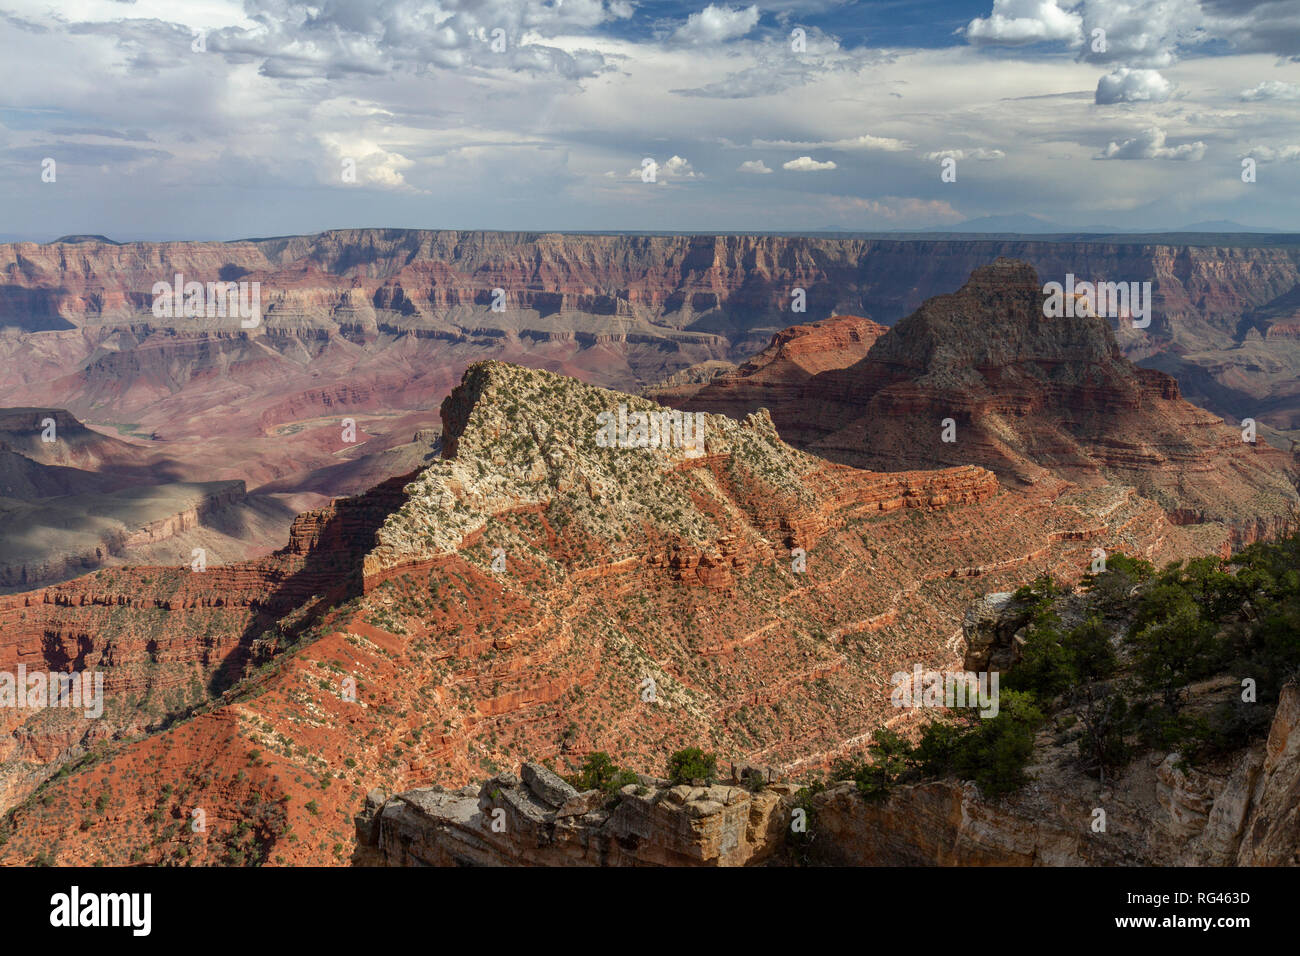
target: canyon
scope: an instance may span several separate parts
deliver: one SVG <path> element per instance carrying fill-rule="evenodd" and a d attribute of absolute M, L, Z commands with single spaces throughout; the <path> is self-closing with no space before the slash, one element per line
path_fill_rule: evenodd
<path fill-rule="evenodd" d="M 1004 589 L 1044 571 L 1075 579 L 1087 569 L 1093 547 L 1129 550 L 1158 560 L 1203 553 L 1197 538 L 1128 488 L 1083 489 L 1054 498 L 1010 493 L 988 469 L 971 466 L 883 474 L 828 462 L 782 443 L 768 415 L 705 416 L 703 448 L 600 448 L 595 440 L 597 414 L 620 403 L 647 414 L 659 405 L 542 372 L 490 361 L 473 365 L 443 406 L 444 459 L 297 520 L 290 545 L 264 560 L 195 572 L 182 568 L 121 568 L 0 600 L 6 634 L 0 670 L 26 660 L 104 670 L 111 707 L 93 726 L 53 709 L 9 728 L 5 791 L 11 810 L 0 859 L 21 863 L 39 846 L 57 846 L 59 862 L 347 862 L 360 852 L 347 821 L 371 788 L 459 787 L 528 753 L 571 771 L 595 749 L 648 768 L 680 746 L 704 744 L 728 756 L 798 773 L 861 746 L 875 727 L 901 719 L 888 705 L 888 676 L 917 664 L 943 669 L 961 662 L 964 610 L 988 590 Z M 195 834 L 184 824 L 201 809 L 209 829 Z"/>
<path fill-rule="evenodd" d="M 671 750 L 695 745 L 793 777 L 860 750 L 876 728 L 908 724 L 888 703 L 889 675 L 916 665 L 943 671 L 964 661 L 966 609 L 990 592 L 1010 590 L 1043 573 L 1077 581 L 1101 548 L 1160 562 L 1214 553 L 1270 533 L 1295 501 L 1292 457 L 1263 445 L 1243 448 L 1238 431 L 1182 400 L 1173 379 L 1124 360 L 1115 332 L 1095 318 L 1046 331 L 1028 265 L 1003 261 L 978 269 L 958 294 L 930 301 L 890 330 L 851 313 L 777 332 L 754 360 L 687 378 L 688 403 L 729 387 L 727 415 L 702 408 L 702 441 L 692 446 L 605 448 L 596 440 L 598 416 L 624 405 L 634 414 L 662 413 L 660 403 L 509 361 L 473 361 L 439 405 L 440 430 L 420 411 L 399 415 L 421 453 L 350 460 L 357 482 L 388 466 L 395 476 L 292 518 L 286 547 L 195 571 L 183 564 L 113 567 L 0 599 L 0 669 L 102 670 L 110 704 L 98 722 L 62 710 L 5 713 L 0 862 L 24 864 L 53 846 L 57 863 L 346 863 L 369 859 L 352 818 L 370 791 L 473 790 L 431 802 L 464 817 L 481 779 L 511 772 L 525 758 L 571 773 L 595 750 L 652 773 Z M 387 392 L 320 392 L 220 412 L 271 431 L 285 418 L 335 437 L 338 411 L 371 402 L 378 418 Z M 937 412 L 960 400 L 958 448 L 942 448 Z M 688 793 L 680 803 L 707 817 L 719 795 Z M 339 462 L 310 468 L 322 498 Z M 267 481 L 261 491 L 296 488 L 296 473 Z M 674 351 L 682 369 L 719 358 Z M 814 416 L 802 404 L 815 384 L 825 397 Z M 148 462 L 162 449 L 121 438 Z M 266 348 L 232 333 L 244 356 Z M 1077 406 L 1086 414 L 1064 427 L 1060 413 Z M 431 400 L 407 387 L 407 403 Z M 207 829 L 190 828 L 197 809 Z"/>
<path fill-rule="evenodd" d="M 864 316 L 889 327 L 933 296 L 959 288 L 972 271 L 1006 254 L 1030 263 L 1044 281 L 1066 275 L 1154 283 L 1154 320 L 1147 330 L 1117 327 L 1117 341 L 1128 358 L 1174 375 L 1191 401 L 1230 421 L 1255 418 L 1261 439 L 1288 450 L 1300 417 L 1300 340 L 1293 335 L 1300 275 L 1300 243 L 1288 236 L 1097 239 L 766 236 L 579 235 L 370 229 L 230 242 L 117 243 L 97 237 L 0 245 L 0 405 L 68 415 L 132 447 L 148 466 L 135 469 L 138 484 L 244 482 L 245 500 L 214 510 L 166 549 L 119 550 L 113 542 L 152 523 L 195 512 L 168 490 L 146 496 L 159 505 L 123 522 L 121 501 L 85 502 L 85 514 L 58 518 L 93 532 L 77 541 L 53 540 L 6 564 L 7 589 L 46 584 L 100 565 L 171 561 L 201 546 L 215 564 L 263 557 L 284 542 L 295 514 L 414 468 L 436 456 L 437 408 L 472 362 L 490 358 L 548 370 L 627 392 L 654 385 L 688 369 L 745 362 L 783 328 L 832 316 Z M 259 282 L 263 314 L 257 328 L 244 329 L 236 318 L 158 318 L 152 312 L 152 286 L 180 274 L 189 282 Z M 42 471 L 22 483 L 22 502 L 51 497 L 67 484 Z M 803 289 L 804 313 L 793 312 L 795 289 Z M 30 466 L 0 462 L 0 475 Z"/>

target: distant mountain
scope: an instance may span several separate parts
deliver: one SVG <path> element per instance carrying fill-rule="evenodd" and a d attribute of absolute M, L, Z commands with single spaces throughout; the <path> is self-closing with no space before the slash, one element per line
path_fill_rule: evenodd
<path fill-rule="evenodd" d="M 1281 233 L 1282 230 L 1263 227 L 1248 226 L 1229 220 L 1207 220 L 1179 227 L 1168 231 L 1173 232 L 1231 233 Z"/>
<path fill-rule="evenodd" d="M 1231 220 L 1206 220 L 1172 228 L 1122 227 L 1106 224 L 1090 224 L 1082 226 L 1069 226 L 1030 214 L 1013 214 L 973 218 L 941 229 L 926 231 L 1037 234 L 1084 234 L 1117 235 L 1148 233 L 1220 233 L 1229 234 L 1252 233 L 1279 233 L 1283 230 L 1245 225 Z"/>
<path fill-rule="evenodd" d="M 1042 234 L 1061 233 L 1075 231 L 1041 217 L 1029 214 L 1011 214 L 979 217 L 933 231 L 956 232 L 985 232 Z"/>
<path fill-rule="evenodd" d="M 113 245 L 120 245 L 122 244 L 101 235 L 93 235 L 77 234 L 63 236 L 54 240 L 52 244 L 71 244 L 94 243 L 103 243 Z"/>

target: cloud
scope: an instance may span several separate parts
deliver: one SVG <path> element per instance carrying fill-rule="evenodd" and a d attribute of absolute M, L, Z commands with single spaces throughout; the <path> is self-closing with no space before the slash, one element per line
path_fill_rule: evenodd
<path fill-rule="evenodd" d="M 1128 211 L 1114 226 L 1229 217 L 1284 228 L 1300 217 L 1300 197 L 1278 173 L 1298 169 L 1289 120 L 1299 100 L 1285 98 L 1300 81 L 1298 67 L 1203 40 L 1236 16 L 1231 36 L 1263 35 L 1264 5 L 1200 0 L 1204 10 L 1180 27 L 1187 2 L 1168 0 L 1169 16 L 1147 0 L 1059 0 L 1056 7 L 1110 27 L 1107 54 L 1092 53 L 1089 33 L 1001 51 L 961 35 L 910 48 L 911 27 L 878 23 L 863 37 L 862 4 L 847 3 L 817 23 L 846 36 L 821 35 L 808 23 L 809 52 L 793 55 L 782 0 L 701 0 L 675 5 L 580 0 L 227 0 L 168 8 L 162 0 L 80 0 L 34 33 L 0 17 L 0 42 L 11 55 L 0 149 L 25 151 L 0 158 L 0 185 L 19 197 L 30 187 L 32 157 L 57 156 L 61 188 L 42 191 L 42 208 L 12 202 L 8 231 L 85 231 L 86 196 L 62 187 L 65 143 L 70 185 L 112 182 L 115 201 L 94 210 L 104 234 L 164 232 L 183 220 L 194 236 L 302 233 L 329 223 L 414 226 L 437 222 L 501 229 L 728 229 L 813 228 L 842 221 L 824 201 L 839 189 L 860 194 L 853 227 L 905 228 L 934 212 L 919 202 L 962 194 L 962 218 L 1034 209 L 1060 223 L 1095 223 L 1096 196 Z M 760 13 L 751 31 L 718 46 L 690 44 L 674 35 L 709 4 L 735 15 L 755 5 Z M 1258 189 L 1238 189 L 1229 158 L 1256 143 L 1258 161 L 1277 163 Z M 980 184 L 977 192 L 940 183 L 938 159 L 956 157 Z M 959 20 L 1043 8 L 981 0 Z M 1173 91 L 1167 101 L 1144 100 L 1143 70 L 1157 71 Z M 640 157 L 658 159 L 657 190 L 640 184 Z M 158 154 L 88 152 L 90 145 L 154 147 Z M 190 53 L 191 27 L 208 30 L 208 54 Z M 357 159 L 357 184 L 340 182 L 341 158 Z M 182 199 L 165 214 L 153 201 L 161 187 Z M 35 19 L 49 0 L 9 0 Z M 1160 69 L 1148 60 L 1168 54 L 1196 61 Z M 1091 161 L 1102 157 L 1160 159 L 1118 167 Z M 838 176 L 797 175 L 832 160 Z M 505 31 L 506 50 L 492 51 L 492 30 Z M 1149 138 L 1138 131 L 1155 124 L 1169 134 Z M 886 202 L 889 191 L 919 198 Z M 1127 121 L 1120 110 L 1153 113 Z M 109 176 L 76 162 L 112 167 Z M 892 42 L 884 52 L 863 43 Z"/>
<path fill-rule="evenodd" d="M 388 149 L 369 139 L 345 134 L 324 134 L 318 138 L 334 157 L 320 179 L 324 182 L 334 183 L 340 180 L 343 163 L 349 160 L 354 169 L 357 183 L 377 188 L 404 190 L 412 188 L 404 178 L 403 171 L 414 166 L 414 161 L 399 153 Z"/>
<path fill-rule="evenodd" d="M 1300 84 L 1294 84 L 1277 81 L 1263 81 L 1252 89 L 1244 90 L 1240 93 L 1240 99 L 1244 101 L 1285 100 L 1300 100 Z"/>
<path fill-rule="evenodd" d="M 138 161 L 171 159 L 173 154 L 163 150 L 113 144 L 65 142 L 61 142 L 10 148 L 3 151 L 3 155 L 18 162 L 38 163 L 46 157 L 54 158 L 59 165 L 94 166 L 117 166 Z"/>
<path fill-rule="evenodd" d="M 1245 52 L 1262 52 L 1284 56 L 1293 61 L 1300 61 L 1300 4 L 1290 0 L 1275 2 L 1262 2 L 1258 0 L 1203 0 L 1202 7 L 1207 32 L 1214 37 L 1225 41 L 1237 50 Z"/>
<path fill-rule="evenodd" d="M 888 137 L 880 137 L 864 134 L 860 136 L 846 139 L 811 141 L 770 140 L 756 139 L 750 142 L 753 148 L 799 149 L 828 149 L 846 151 L 862 150 L 867 151 L 903 152 L 914 148 L 912 143 L 905 140 Z"/>
<path fill-rule="evenodd" d="M 993 0 L 991 15 L 972 20 L 962 32 L 968 42 L 978 45 L 1022 45 L 1053 41 L 1077 50 L 1080 60 L 1099 63 L 1116 63 L 1131 67 L 1160 68 L 1171 66 L 1183 55 L 1210 42 L 1241 52 L 1269 52 L 1300 61 L 1300 4 L 1292 0 L 1054 0 Z"/>
<path fill-rule="evenodd" d="M 1007 155 L 1003 150 L 980 147 L 972 149 L 946 149 L 927 153 L 922 157 L 928 161 L 934 161 L 946 158 L 952 158 L 958 160 L 970 159 L 980 161 L 1002 160 Z"/>
<path fill-rule="evenodd" d="M 690 162 L 680 156 L 674 155 L 659 167 L 660 174 L 669 178 L 694 178 L 698 175 L 692 168 Z"/>
<path fill-rule="evenodd" d="M 675 154 L 663 162 L 656 162 L 655 167 L 656 182 L 664 182 L 672 180 L 693 179 L 703 178 L 701 174 L 696 172 L 689 161 L 682 157 Z M 638 181 L 642 180 L 642 168 L 638 167 L 628 172 L 625 178 Z M 610 177 L 613 173 L 606 173 Z"/>
<path fill-rule="evenodd" d="M 1176 62 L 1181 51 L 1192 49 L 1213 39 L 1201 3 L 1196 0 L 1085 0 L 1080 9 L 1083 20 L 1081 58 L 1090 62 L 1119 63 L 1131 67 L 1166 68 Z"/>
<path fill-rule="evenodd" d="M 1174 147 L 1165 146 L 1166 133 L 1158 127 L 1150 127 L 1136 136 L 1121 143 L 1111 142 L 1096 158 L 1106 160 L 1152 159 L 1194 161 L 1202 159 L 1206 150 L 1205 144 L 1199 141 Z"/>
<path fill-rule="evenodd" d="M 926 226 L 952 224 L 966 218 L 946 201 L 908 197 L 883 196 L 877 199 L 854 197 L 833 197 L 837 213 L 847 209 L 856 210 L 874 219 L 891 225 Z"/>
<path fill-rule="evenodd" d="M 738 99 L 774 95 L 791 88 L 804 85 L 816 76 L 813 70 L 797 63 L 779 65 L 763 65 L 732 73 L 723 79 L 699 87 L 672 89 L 672 93 L 684 96 L 725 99 Z"/>
<path fill-rule="evenodd" d="M 1261 163 L 1300 161 L 1300 145 L 1290 145 L 1275 148 L 1261 145 L 1252 148 L 1249 152 L 1242 154 L 1241 158 L 1251 157 Z"/>
<path fill-rule="evenodd" d="M 685 23 L 674 32 L 673 39 L 680 43 L 692 45 L 720 44 L 746 35 L 758 24 L 760 10 L 754 5 L 736 9 L 710 4 L 701 11 L 690 15 Z"/>
<path fill-rule="evenodd" d="M 473 4 L 446 0 L 375 0 L 371 3 L 308 4 L 291 0 L 246 0 L 245 11 L 253 26 L 231 26 L 207 32 L 206 49 L 240 62 L 257 61 L 260 75 L 284 79 L 380 75 L 403 71 L 477 68 L 553 74 L 571 79 L 593 76 L 612 68 L 601 53 L 591 49 L 570 49 L 542 40 L 590 30 L 604 22 L 620 19 L 630 11 L 617 4 L 606 7 L 598 0 L 570 0 L 561 4 L 539 0 L 479 0 Z"/>
<path fill-rule="evenodd" d="M 1108 105 L 1120 103 L 1149 102 L 1156 103 L 1168 101 L 1174 86 L 1156 70 L 1121 67 L 1099 79 L 1094 102 L 1099 105 Z"/>
<path fill-rule="evenodd" d="M 783 164 L 783 168 L 790 171 L 805 172 L 832 170 L 838 167 L 833 161 L 817 161 L 808 156 L 802 156 L 794 160 L 789 161 Z"/>
<path fill-rule="evenodd" d="M 51 127 L 49 132 L 54 134 L 80 136 L 89 136 L 118 139 L 132 141 L 153 142 L 152 138 L 144 130 L 134 129 L 124 131 L 104 128 L 66 127 Z"/>
<path fill-rule="evenodd" d="M 866 134 L 854 138 L 829 142 L 824 144 L 824 148 L 847 150 L 871 150 L 891 152 L 899 152 L 912 149 L 913 145 L 905 140 L 888 137 L 879 137 Z"/>
<path fill-rule="evenodd" d="M 1047 41 L 1080 42 L 1082 35 L 1082 19 L 1079 13 L 1061 8 L 1052 0 L 995 0 L 989 17 L 972 19 L 963 33 L 971 43 L 1018 45 Z"/>

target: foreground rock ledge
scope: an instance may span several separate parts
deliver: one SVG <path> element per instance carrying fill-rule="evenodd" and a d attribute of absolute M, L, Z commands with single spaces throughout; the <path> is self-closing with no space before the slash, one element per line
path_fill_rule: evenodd
<path fill-rule="evenodd" d="M 946 779 L 898 787 L 883 803 L 867 803 L 845 782 L 811 796 L 805 804 L 809 836 L 796 844 L 787 839 L 799 786 L 770 782 L 755 794 L 738 784 L 678 785 L 645 775 L 623 789 L 612 807 L 598 790 L 580 793 L 544 766 L 524 763 L 520 775 L 501 773 L 476 789 L 417 789 L 391 797 L 373 790 L 356 822 L 360 863 L 399 866 L 682 866 L 813 865 L 1286 866 L 1300 862 L 1300 688 L 1285 687 L 1268 738 L 1240 752 L 1213 773 L 1179 769 L 1178 755 L 1153 753 L 1135 760 L 1123 776 L 1104 792 L 1094 780 L 1068 774 L 1047 776 L 1005 800 L 986 799 L 973 784 Z M 1106 833 L 1092 832 L 1092 809 L 1106 807 L 1110 824 Z"/>
<path fill-rule="evenodd" d="M 754 794 L 738 784 L 680 785 L 641 775 L 607 806 L 601 791 L 579 792 L 547 768 L 527 762 L 518 776 L 506 772 L 486 781 L 477 791 L 472 786 L 449 792 L 438 788 L 412 790 L 389 799 L 376 790 L 369 794 L 365 811 L 356 817 L 358 844 L 378 850 L 378 862 L 388 865 L 742 866 L 763 863 L 781 848 L 796 785 L 777 782 Z"/>

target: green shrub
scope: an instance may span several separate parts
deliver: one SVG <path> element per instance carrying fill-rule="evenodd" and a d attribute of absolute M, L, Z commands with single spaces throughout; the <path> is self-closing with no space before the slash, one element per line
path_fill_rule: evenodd
<path fill-rule="evenodd" d="M 955 769 L 962 778 L 974 780 L 984 793 L 991 796 L 999 796 L 1016 790 L 1028 780 L 1024 770 L 1032 757 L 1035 732 L 1045 718 L 1034 695 L 1009 689 L 1000 694 L 999 713 L 995 717 L 978 720 L 971 732 L 960 737 L 954 757 Z"/>
<path fill-rule="evenodd" d="M 568 782 L 580 791 L 599 790 L 607 794 L 617 793 L 622 787 L 638 782 L 634 772 L 618 768 L 606 752 L 597 751 L 589 754 L 579 772 L 568 778 Z"/>
<path fill-rule="evenodd" d="M 717 774 L 716 754 L 706 753 L 699 748 L 691 747 L 674 752 L 668 759 L 668 777 L 674 785 L 686 783 L 696 779 L 703 779 L 707 784 L 711 784 L 716 780 Z"/>

